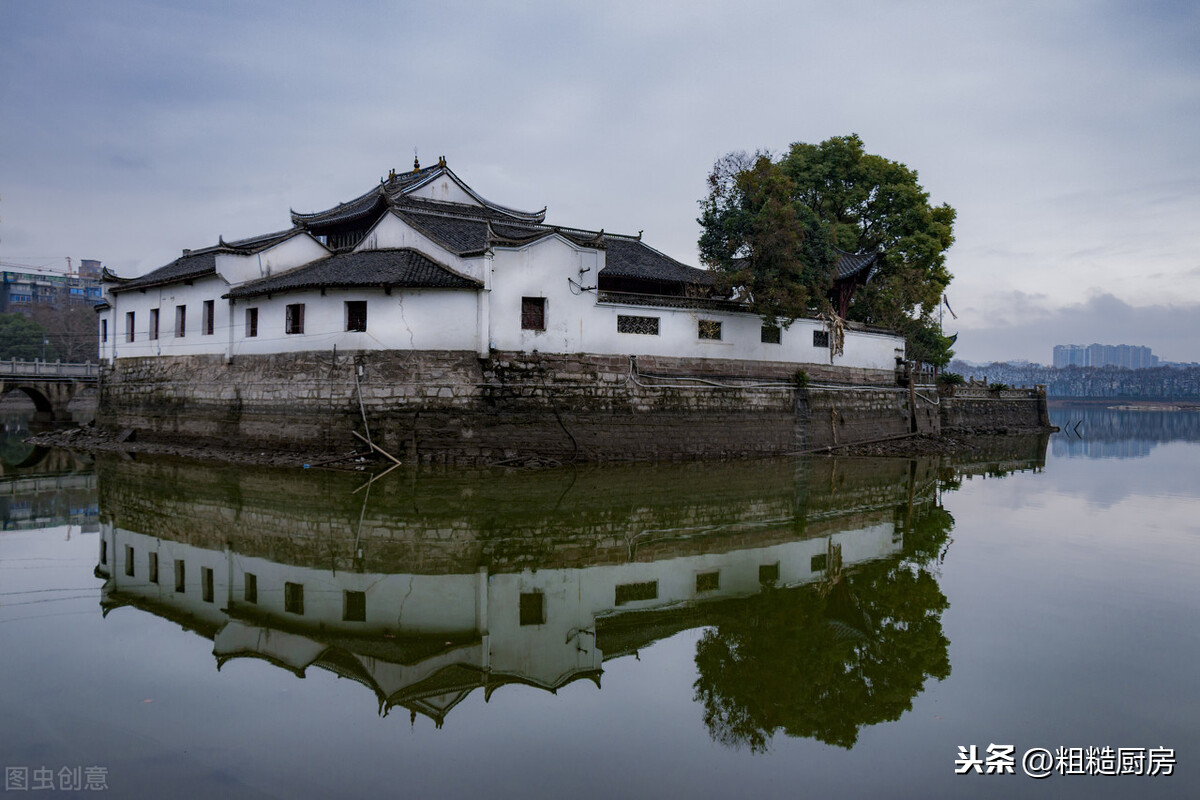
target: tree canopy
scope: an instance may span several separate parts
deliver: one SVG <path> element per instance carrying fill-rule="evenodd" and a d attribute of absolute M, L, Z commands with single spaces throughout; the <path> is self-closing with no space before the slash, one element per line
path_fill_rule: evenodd
<path fill-rule="evenodd" d="M 865 152 L 862 140 L 853 133 L 816 144 L 794 143 L 785 155 L 730 153 L 718 160 L 708 178 L 709 193 L 701 202 L 699 250 L 702 262 L 717 273 L 719 289 L 747 302 L 770 323 L 784 323 L 829 309 L 838 249 L 851 253 L 878 253 L 877 267 L 870 281 L 856 291 L 847 315 L 850 320 L 893 328 L 906 334 L 921 360 L 948 361 L 948 343 L 932 317 L 951 278 L 945 264 L 945 251 L 952 245 L 955 210 L 948 205 L 932 206 L 914 171 L 901 163 Z"/>
<path fill-rule="evenodd" d="M 0 314 L 0 359 L 11 359 L 34 360 L 42 358 L 44 353 L 48 361 L 58 358 L 53 346 L 45 347 L 46 332 L 42 326 L 20 314 L 11 313 L 9 314 Z"/>

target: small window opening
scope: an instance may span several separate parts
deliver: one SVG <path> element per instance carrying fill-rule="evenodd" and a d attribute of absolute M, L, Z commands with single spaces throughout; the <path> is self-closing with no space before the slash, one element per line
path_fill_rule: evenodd
<path fill-rule="evenodd" d="M 519 602 L 519 622 L 520 626 L 540 625 L 545 623 L 544 593 L 540 592 L 520 593 Z"/>
<path fill-rule="evenodd" d="M 521 311 L 521 329 L 541 331 L 545 330 L 545 298 L 539 297 L 523 297 Z"/>
<path fill-rule="evenodd" d="M 367 305 L 366 301 L 345 301 L 345 331 L 364 332 L 367 330 Z"/>

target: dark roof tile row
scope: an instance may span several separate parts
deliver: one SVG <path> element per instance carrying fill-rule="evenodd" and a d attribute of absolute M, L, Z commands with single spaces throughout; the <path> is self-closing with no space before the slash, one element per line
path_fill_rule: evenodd
<path fill-rule="evenodd" d="M 248 297 L 280 292 L 329 287 L 334 288 L 374 287 L 476 289 L 482 285 L 480 281 L 460 274 L 412 249 L 388 249 L 335 254 L 289 271 L 240 285 L 229 292 L 230 297 Z"/>

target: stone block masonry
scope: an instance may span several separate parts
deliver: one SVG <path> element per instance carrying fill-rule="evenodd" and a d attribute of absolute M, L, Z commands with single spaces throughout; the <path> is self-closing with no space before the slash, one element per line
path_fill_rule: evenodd
<path fill-rule="evenodd" d="M 369 433 L 374 441 L 407 463 L 491 463 L 532 458 L 587 461 L 663 460 L 773 455 L 938 430 L 936 407 L 895 386 L 892 372 L 857 370 L 843 374 L 821 367 L 820 386 L 796 388 L 796 364 L 675 358 L 493 352 L 486 360 L 464 351 L 329 352 L 241 356 L 228 363 L 219 355 L 120 359 L 103 371 L 98 425 L 112 429 L 135 429 L 140 440 L 197 443 L 229 448 L 344 453 L 358 446 L 351 432 Z M 858 386 L 827 387 L 834 377 Z"/>

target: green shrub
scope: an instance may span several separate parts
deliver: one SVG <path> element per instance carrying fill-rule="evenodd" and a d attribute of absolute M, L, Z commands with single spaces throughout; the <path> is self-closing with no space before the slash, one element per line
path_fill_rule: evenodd
<path fill-rule="evenodd" d="M 800 389 L 805 389 L 808 385 L 809 379 L 807 373 L 802 369 L 797 369 L 793 376 L 793 382 L 796 387 Z"/>
<path fill-rule="evenodd" d="M 961 374 L 953 372 L 940 372 L 937 379 L 939 384 L 950 386 L 964 385 L 965 380 Z"/>
<path fill-rule="evenodd" d="M 1010 389 L 1009 384 L 996 382 L 989 384 L 989 390 L 993 392 L 998 392 Z"/>

